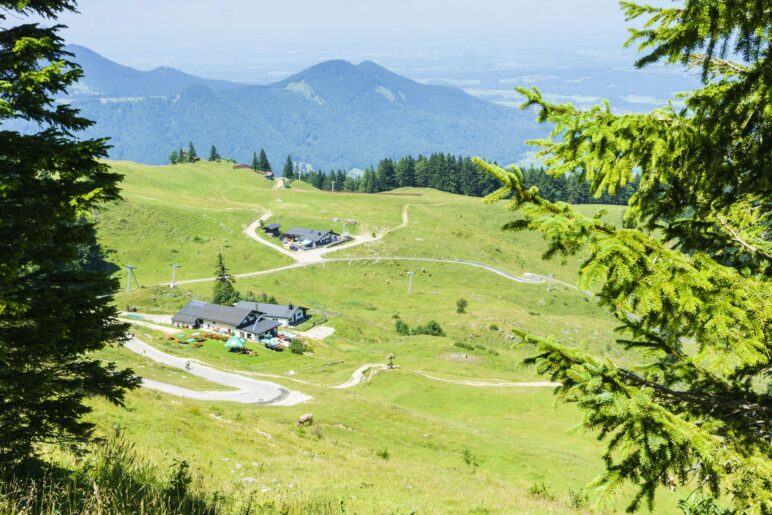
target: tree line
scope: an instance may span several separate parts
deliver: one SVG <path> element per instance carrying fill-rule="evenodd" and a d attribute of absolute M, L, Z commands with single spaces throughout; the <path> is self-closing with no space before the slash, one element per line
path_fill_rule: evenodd
<path fill-rule="evenodd" d="M 369 167 L 360 175 L 356 176 L 341 170 L 325 172 L 321 170 L 299 173 L 296 169 L 296 176 L 321 190 L 372 193 L 392 190 L 401 187 L 411 187 L 434 188 L 446 192 L 479 197 L 487 195 L 497 190 L 501 184 L 490 175 L 484 172 L 468 157 L 455 156 L 450 154 L 436 153 L 429 156 L 407 156 L 395 161 L 388 158 L 381 160 L 376 167 Z M 639 182 L 638 177 L 612 195 L 606 191 L 597 199 L 592 195 L 589 184 L 576 174 L 568 174 L 555 177 L 547 174 L 545 168 L 531 167 L 524 171 L 526 186 L 537 186 L 541 194 L 550 201 L 562 200 L 573 204 L 594 203 L 625 205 L 636 190 Z M 284 170 L 293 170 L 290 157 Z"/>
<path fill-rule="evenodd" d="M 405 187 L 435 188 L 441 191 L 470 196 L 481 197 L 496 191 L 500 184 L 489 174 L 483 172 L 469 156 L 464 157 L 441 153 L 435 153 L 428 156 L 406 156 L 396 161 L 389 158 L 382 159 L 376 167 L 369 167 L 360 175 L 354 175 L 343 170 L 331 170 L 327 172 L 320 170 L 303 171 L 288 155 L 282 171 L 282 176 L 289 179 L 299 178 L 321 190 L 374 193 Z M 543 197 L 550 201 L 565 201 L 575 205 L 585 203 L 626 205 L 639 186 L 638 176 L 612 194 L 605 190 L 597 199 L 591 192 L 591 185 L 576 174 L 549 175 L 543 167 L 530 167 L 524 170 L 524 182 L 527 187 L 536 186 Z M 186 149 L 173 150 L 169 158 L 171 163 L 191 163 L 200 160 L 192 141 Z M 251 169 L 261 172 L 274 172 L 265 150 L 253 153 Z M 208 161 L 222 160 L 216 148 L 212 144 Z"/>
<path fill-rule="evenodd" d="M 177 149 L 172 150 L 169 156 L 169 160 L 170 164 L 194 163 L 200 161 L 197 151 L 192 141 L 189 142 L 187 150 L 181 147 Z M 272 167 L 269 161 L 265 150 L 261 149 L 259 153 L 254 151 L 251 163 L 251 168 L 256 171 L 265 172 L 273 172 Z M 209 152 L 208 161 L 219 161 L 224 160 L 236 163 L 235 159 L 223 159 L 214 144 L 212 144 Z M 291 159 L 288 155 L 288 162 L 291 163 Z M 291 171 L 288 177 L 292 177 Z"/>

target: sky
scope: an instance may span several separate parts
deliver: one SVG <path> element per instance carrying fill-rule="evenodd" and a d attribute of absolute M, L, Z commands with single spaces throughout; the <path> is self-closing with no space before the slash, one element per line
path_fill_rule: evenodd
<path fill-rule="evenodd" d="M 294 58 L 304 64 L 330 58 L 374 58 L 386 56 L 444 59 L 476 53 L 515 49 L 547 55 L 571 49 L 619 49 L 626 36 L 625 22 L 616 0 L 399 0 L 377 1 L 347 0 L 286 0 L 269 2 L 262 0 L 79 0 L 79 14 L 65 15 L 60 21 L 69 27 L 64 34 L 68 42 L 84 45 L 114 60 L 143 69 L 164 65 L 173 66 L 209 76 L 221 76 L 234 64 L 258 66 L 275 60 L 289 62 Z"/>

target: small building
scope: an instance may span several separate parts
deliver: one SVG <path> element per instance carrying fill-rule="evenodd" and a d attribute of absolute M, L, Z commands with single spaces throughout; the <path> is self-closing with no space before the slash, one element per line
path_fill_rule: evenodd
<path fill-rule="evenodd" d="M 283 235 L 304 248 L 314 248 L 331 244 L 339 239 L 339 234 L 331 230 L 318 230 L 293 227 Z"/>
<path fill-rule="evenodd" d="M 175 327 L 186 328 L 196 328 L 238 336 L 252 340 L 256 340 L 267 334 L 273 335 L 281 323 L 268 318 L 248 307 L 226 306 L 195 300 L 191 300 L 172 317 L 172 322 Z"/>
<path fill-rule="evenodd" d="M 265 174 L 264 175 L 265 179 L 269 180 L 273 180 L 274 178 L 274 173 L 271 171 L 264 171 L 266 172 L 261 172 Z"/>
<path fill-rule="evenodd" d="M 299 306 L 261 303 L 246 301 L 240 301 L 235 304 L 236 307 L 253 310 L 258 313 L 263 317 L 279 323 L 283 325 L 298 325 L 307 319 L 307 308 Z"/>
<path fill-rule="evenodd" d="M 276 237 L 280 236 L 280 224 L 274 223 L 273 223 L 263 227 L 264 232 L 273 236 Z"/>

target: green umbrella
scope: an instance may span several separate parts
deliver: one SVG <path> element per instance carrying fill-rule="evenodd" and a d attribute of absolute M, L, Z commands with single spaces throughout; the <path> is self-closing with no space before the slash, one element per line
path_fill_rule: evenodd
<path fill-rule="evenodd" d="M 233 336 L 225 343 L 225 347 L 229 349 L 238 348 L 240 349 L 244 347 L 246 343 L 246 339 L 237 336 Z"/>

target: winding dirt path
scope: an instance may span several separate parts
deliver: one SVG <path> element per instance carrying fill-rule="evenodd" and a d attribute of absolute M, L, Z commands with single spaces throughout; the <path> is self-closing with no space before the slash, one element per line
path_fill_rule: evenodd
<path fill-rule="evenodd" d="M 386 370 L 388 365 L 380 364 L 366 364 L 356 369 L 349 380 L 339 385 L 329 387 L 335 389 L 346 389 L 357 385 L 366 380 L 366 375 L 369 370 Z"/>

